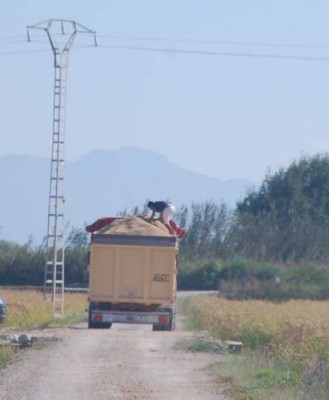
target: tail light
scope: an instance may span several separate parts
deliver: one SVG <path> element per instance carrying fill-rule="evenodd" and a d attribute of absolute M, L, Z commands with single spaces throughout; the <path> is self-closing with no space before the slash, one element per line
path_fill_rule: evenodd
<path fill-rule="evenodd" d="M 168 324 L 168 318 L 164 316 L 159 316 L 158 321 L 158 323 L 164 325 Z"/>
<path fill-rule="evenodd" d="M 94 321 L 97 322 L 102 322 L 103 319 L 101 314 L 96 314 L 94 317 Z"/>

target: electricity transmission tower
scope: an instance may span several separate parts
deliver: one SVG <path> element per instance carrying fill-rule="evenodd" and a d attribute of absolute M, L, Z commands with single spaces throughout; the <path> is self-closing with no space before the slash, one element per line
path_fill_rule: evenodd
<path fill-rule="evenodd" d="M 65 248 L 65 225 L 64 214 L 65 194 L 64 189 L 65 143 L 65 123 L 67 80 L 67 76 L 69 53 L 72 47 L 77 34 L 92 34 L 94 38 L 94 44 L 97 45 L 95 32 L 74 21 L 69 20 L 51 19 L 46 21 L 27 27 L 27 31 L 28 41 L 31 41 L 30 30 L 34 29 L 44 31 L 48 37 L 54 57 L 54 83 L 53 106 L 52 141 L 50 164 L 50 175 L 48 209 L 47 238 L 47 261 L 45 266 L 44 285 L 44 295 L 51 294 L 53 316 L 64 316 L 64 270 Z"/>

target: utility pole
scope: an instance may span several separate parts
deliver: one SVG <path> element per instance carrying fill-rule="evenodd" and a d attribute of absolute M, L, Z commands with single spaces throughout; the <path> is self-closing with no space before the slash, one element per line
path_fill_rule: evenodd
<path fill-rule="evenodd" d="M 72 20 L 55 19 L 52 19 L 27 27 L 27 35 L 28 41 L 31 41 L 30 30 L 42 30 L 47 34 L 54 57 L 54 83 L 53 106 L 52 141 L 50 164 L 50 175 L 48 209 L 47 236 L 47 261 L 45 266 L 44 281 L 44 298 L 51 292 L 52 308 L 53 316 L 64 316 L 64 275 L 65 245 L 65 223 L 64 216 L 65 194 L 64 190 L 65 144 L 65 122 L 66 104 L 67 76 L 69 53 L 72 47 L 77 34 L 89 34 L 93 35 L 95 47 L 97 45 L 95 32 Z M 59 44 L 58 36 L 62 40 L 64 39 L 63 43 Z"/>

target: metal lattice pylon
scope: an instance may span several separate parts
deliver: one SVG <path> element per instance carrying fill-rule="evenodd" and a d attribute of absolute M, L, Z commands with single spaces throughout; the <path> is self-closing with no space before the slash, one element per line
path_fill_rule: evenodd
<path fill-rule="evenodd" d="M 90 33 L 94 35 L 95 45 L 97 45 L 95 32 L 73 21 L 52 19 L 32 26 L 28 26 L 28 39 L 30 42 L 30 29 L 38 29 L 46 32 L 54 55 L 54 83 L 53 116 L 52 142 L 50 166 L 50 175 L 47 230 L 47 260 L 45 268 L 44 281 L 44 293 L 46 298 L 47 294 L 51 294 L 53 316 L 64 316 L 65 262 L 65 224 L 64 213 L 65 195 L 64 180 L 65 176 L 64 172 L 65 162 L 65 124 L 67 81 L 67 77 L 69 53 L 78 32 L 85 33 Z M 61 46 L 55 40 L 58 30 L 65 42 Z"/>

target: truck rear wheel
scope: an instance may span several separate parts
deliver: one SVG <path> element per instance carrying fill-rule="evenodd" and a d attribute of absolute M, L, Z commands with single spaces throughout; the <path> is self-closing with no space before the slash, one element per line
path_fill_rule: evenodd
<path fill-rule="evenodd" d="M 171 321 L 171 329 L 169 330 L 174 331 L 176 328 L 176 320 L 175 315 L 173 315 Z"/>
<path fill-rule="evenodd" d="M 112 327 L 112 323 L 106 323 L 98 322 L 88 321 L 88 329 L 110 329 Z"/>
<path fill-rule="evenodd" d="M 165 330 L 165 326 L 161 325 L 153 325 L 153 326 L 152 330 L 155 331 L 163 331 Z"/>
<path fill-rule="evenodd" d="M 175 329 L 175 316 L 171 316 L 169 324 L 167 324 L 164 328 L 165 331 L 174 331 Z"/>

